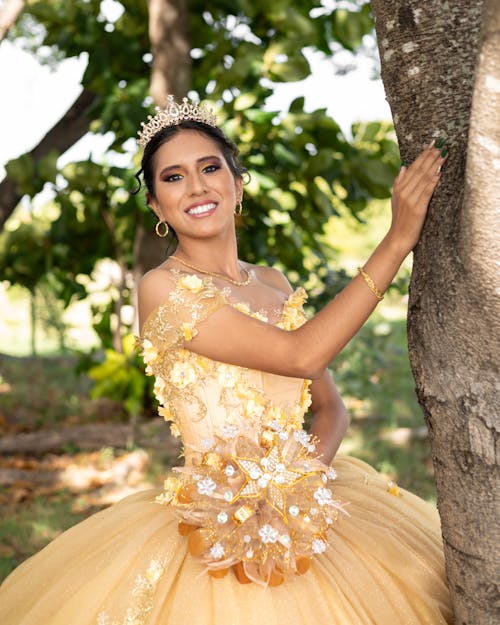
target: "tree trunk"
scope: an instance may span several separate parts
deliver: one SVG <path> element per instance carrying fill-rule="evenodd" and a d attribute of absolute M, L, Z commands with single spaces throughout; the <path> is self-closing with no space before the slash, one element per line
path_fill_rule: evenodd
<path fill-rule="evenodd" d="M 156 105 L 164 105 L 166 97 L 169 93 L 173 94 L 178 98 L 185 96 L 191 85 L 191 69 L 189 16 L 187 4 L 187 0 L 149 0 L 149 34 L 153 59 L 150 86 L 150 92 Z"/>
<path fill-rule="evenodd" d="M 37 352 L 36 345 L 36 329 L 37 325 L 36 302 L 36 298 L 35 287 L 29 290 L 30 296 L 30 348 L 31 356 L 36 356 Z"/>
<path fill-rule="evenodd" d="M 383 79 L 404 161 L 411 162 L 430 139 L 445 136 L 450 156 L 433 199 L 420 243 L 416 247 L 410 293 L 408 326 L 410 358 L 419 400 L 427 421 L 437 483 L 438 505 L 441 517 L 448 576 L 457 625 L 492 625 L 499 622 L 498 562 L 498 510 L 494 510 L 498 495 L 498 453 L 495 448 L 499 425 L 495 413 L 500 401 L 498 389 L 499 335 L 499 300 L 493 289 L 495 264 L 498 260 L 498 224 L 494 227 L 494 197 L 499 198 L 499 153 L 500 30 L 498 1 L 434 0 L 424 3 L 401 0 L 373 0 Z"/>
<path fill-rule="evenodd" d="M 188 6 L 187 0 L 149 0 L 149 33 L 153 60 L 150 83 L 150 92 L 156 105 L 164 106 L 167 94 L 173 94 L 178 99 L 184 96 L 188 91 L 191 85 L 191 59 L 190 55 L 191 43 Z M 166 256 L 166 243 L 152 232 L 145 229 L 140 223 L 136 229 L 134 247 L 134 284 L 137 285 L 139 278 L 147 271 L 163 262 Z M 135 291 L 132 300 L 136 299 Z"/>
<path fill-rule="evenodd" d="M 14 24 L 24 8 L 26 3 L 25 0 L 6 0 L 3 5 L 0 11 L 0 43 L 7 35 L 9 30 Z"/>
<path fill-rule="evenodd" d="M 35 162 L 54 150 L 62 154 L 81 138 L 88 131 L 91 119 L 86 115 L 98 96 L 88 90 L 84 90 L 65 114 L 42 139 L 39 144 L 28 153 Z M 0 184 L 0 228 L 4 224 L 19 202 L 22 196 L 17 190 L 16 184 L 8 178 L 4 178 Z"/>

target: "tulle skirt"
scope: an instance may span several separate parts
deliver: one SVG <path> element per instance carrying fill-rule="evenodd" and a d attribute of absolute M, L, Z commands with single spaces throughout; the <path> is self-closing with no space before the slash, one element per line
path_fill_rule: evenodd
<path fill-rule="evenodd" d="M 377 625 L 441 625 L 453 623 L 445 576 L 439 518 L 434 508 L 409 492 L 392 486 L 370 466 L 354 458 L 338 456 L 333 463 L 338 475 L 334 496 L 345 503 L 348 514 L 340 514 L 329 536 L 329 546 L 325 552 L 315 556 L 306 574 L 291 576 L 277 587 L 263 587 L 253 583 L 241 584 L 232 571 L 221 579 L 209 576 L 203 565 L 187 552 L 187 539 L 178 532 L 178 521 L 170 507 L 154 502 L 161 489 L 143 491 L 128 497 L 68 530 L 37 554 L 20 565 L 0 586 L 0 624 L 5 625 Z"/>

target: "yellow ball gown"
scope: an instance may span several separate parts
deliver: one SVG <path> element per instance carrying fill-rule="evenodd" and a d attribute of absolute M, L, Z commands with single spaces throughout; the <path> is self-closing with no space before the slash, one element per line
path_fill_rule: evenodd
<path fill-rule="evenodd" d="M 350 457 L 338 456 L 328 468 L 315 457 L 313 441 L 301 427 L 310 401 L 309 382 L 216 362 L 184 349 L 197 330 L 197 325 L 220 307 L 230 304 L 267 322 L 266 313 L 253 312 L 248 305 L 231 302 L 228 290 L 218 289 L 211 279 L 172 270 L 174 284 L 168 300 L 154 311 L 146 321 L 140 341 L 148 375 L 156 376 L 155 389 L 162 415 L 171 422 L 172 432 L 182 436 L 185 464 L 173 470 L 162 488 L 139 492 L 71 528 L 17 568 L 0 587 L 0 624 L 5 625 L 374 625 L 444 625 L 452 622 L 437 512 L 424 501 L 390 483 L 367 464 Z M 288 297 L 273 323 L 288 331 L 305 322 L 302 306 L 306 293 L 300 288 Z"/>

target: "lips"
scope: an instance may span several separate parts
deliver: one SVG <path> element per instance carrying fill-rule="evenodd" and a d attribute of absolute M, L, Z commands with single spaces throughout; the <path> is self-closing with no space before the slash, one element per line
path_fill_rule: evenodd
<path fill-rule="evenodd" d="M 200 204 L 196 205 L 189 208 L 185 211 L 187 214 L 196 216 L 211 212 L 216 209 L 217 204 L 213 202 L 206 202 L 208 203 Z"/>

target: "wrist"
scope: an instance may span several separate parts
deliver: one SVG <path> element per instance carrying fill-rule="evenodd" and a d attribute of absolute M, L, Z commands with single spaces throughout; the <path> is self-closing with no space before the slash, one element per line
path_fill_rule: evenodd
<path fill-rule="evenodd" d="M 411 251 L 412 250 L 397 237 L 393 235 L 390 230 L 381 241 L 378 247 L 382 251 L 387 255 L 390 260 L 400 266 Z"/>

